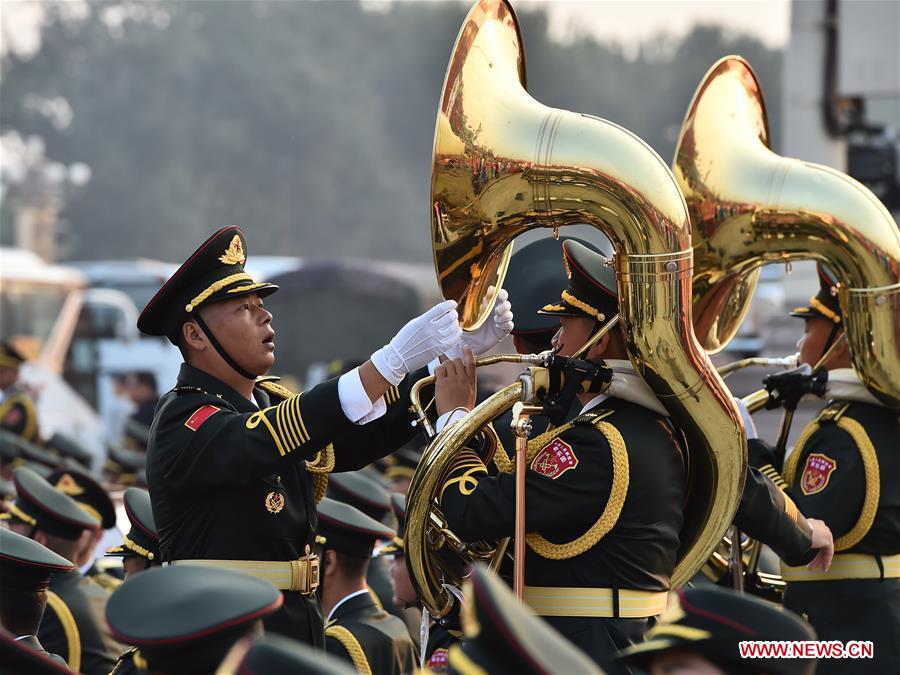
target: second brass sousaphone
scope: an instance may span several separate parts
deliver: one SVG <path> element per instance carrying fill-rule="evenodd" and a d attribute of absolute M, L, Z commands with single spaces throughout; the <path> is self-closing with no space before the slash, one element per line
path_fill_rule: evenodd
<path fill-rule="evenodd" d="M 484 321 L 492 303 L 483 303 L 489 286 L 501 287 L 512 240 L 530 229 L 588 223 L 603 231 L 614 244 L 622 322 L 631 361 L 687 438 L 689 455 L 688 498 L 673 586 L 683 584 L 701 567 L 719 541 L 737 509 L 746 467 L 746 444 L 739 416 L 729 393 L 694 335 L 691 318 L 692 244 L 686 205 L 673 175 L 661 158 L 637 136 L 606 120 L 543 106 L 526 92 L 524 56 L 517 20 L 511 7 L 504 0 L 481 0 L 468 14 L 453 50 L 442 94 L 435 135 L 432 182 L 432 231 L 436 271 L 444 297 L 458 300 L 462 325 L 469 329 Z M 437 496 L 455 455 L 478 428 L 460 429 L 461 422 L 439 434 L 425 452 L 410 486 L 406 538 L 407 564 L 420 599 L 432 615 L 441 616 L 449 607 L 440 564 L 432 549 Z M 482 425 L 533 393 L 522 381 L 497 393 L 471 413 Z"/>

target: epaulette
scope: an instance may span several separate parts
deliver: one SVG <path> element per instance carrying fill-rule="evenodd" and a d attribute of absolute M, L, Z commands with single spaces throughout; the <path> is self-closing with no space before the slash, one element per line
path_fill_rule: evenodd
<path fill-rule="evenodd" d="M 257 380 L 256 385 L 268 393 L 286 399 L 293 397 L 295 394 L 287 388 L 273 380 Z"/>
<path fill-rule="evenodd" d="M 850 406 L 850 402 L 835 402 L 829 404 L 822 410 L 817 419 L 818 422 L 823 423 L 837 423 Z"/>
<path fill-rule="evenodd" d="M 282 379 L 278 376 L 272 375 L 265 375 L 259 376 L 255 379 L 255 384 L 258 385 L 265 382 L 278 382 Z"/>
<path fill-rule="evenodd" d="M 600 421 L 614 413 L 614 410 L 608 409 L 594 409 L 576 417 L 572 420 L 572 424 L 585 424 L 593 426 Z"/>
<path fill-rule="evenodd" d="M 180 385 L 175 387 L 170 391 L 174 391 L 176 394 L 191 393 L 200 393 L 207 394 L 207 392 L 201 388 L 193 386 L 187 385 Z"/>

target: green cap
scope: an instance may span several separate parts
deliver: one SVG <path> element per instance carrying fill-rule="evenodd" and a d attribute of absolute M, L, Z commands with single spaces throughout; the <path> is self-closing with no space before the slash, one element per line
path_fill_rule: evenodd
<path fill-rule="evenodd" d="M 6 341 L 2 341 L 0 344 L 0 367 L 19 368 L 26 359 L 12 344 Z"/>
<path fill-rule="evenodd" d="M 110 596 L 106 609 L 106 617 L 114 639 L 137 647 L 151 670 L 190 672 L 213 672 L 235 642 L 246 635 L 256 621 L 278 610 L 283 602 L 283 595 L 270 583 L 241 573 L 215 568 L 174 565 L 154 568 L 128 579 Z"/>
<path fill-rule="evenodd" d="M 71 458 L 89 470 L 93 460 L 93 455 L 90 450 L 77 439 L 67 434 L 57 432 L 52 435 L 50 439 L 46 442 L 46 447 L 56 451 L 62 458 Z"/>
<path fill-rule="evenodd" d="M 100 522 L 102 529 L 110 529 L 116 526 L 116 514 L 115 507 L 106 490 L 97 481 L 87 474 L 87 470 L 82 467 L 80 470 L 64 469 L 57 469 L 47 477 L 47 481 L 58 490 L 71 497 L 90 515 Z"/>
<path fill-rule="evenodd" d="M 324 539 L 323 548 L 362 557 L 371 557 L 376 539 L 392 539 L 395 535 L 394 531 L 351 505 L 325 497 L 317 506 L 319 525 L 317 534 Z"/>
<path fill-rule="evenodd" d="M 153 516 L 150 496 L 147 490 L 131 487 L 125 490 L 123 501 L 126 514 L 131 524 L 130 532 L 123 538 L 123 544 L 108 549 L 106 555 L 110 556 L 133 557 L 142 557 L 156 564 L 160 564 L 159 539 Z"/>
<path fill-rule="evenodd" d="M 669 596 L 669 606 L 656 625 L 649 630 L 644 641 L 620 651 L 616 658 L 625 663 L 647 668 L 654 656 L 672 650 L 684 650 L 700 654 L 727 672 L 748 667 L 748 662 L 740 656 L 738 643 L 742 641 L 807 641 L 816 639 L 813 629 L 798 616 L 773 603 L 748 595 L 713 586 L 679 589 Z M 809 675 L 815 671 L 815 659 L 755 659 L 751 663 L 755 670 L 773 675 Z"/>
<path fill-rule="evenodd" d="M 539 313 L 550 316 L 586 317 L 604 323 L 618 313 L 618 295 L 616 277 L 612 265 L 612 260 L 576 241 L 568 240 L 563 243 L 563 262 L 568 281 L 568 287 L 561 291 L 559 298 L 542 307 Z"/>
<path fill-rule="evenodd" d="M 391 508 L 397 522 L 397 528 L 396 533 L 392 540 L 378 549 L 375 556 L 400 555 L 404 555 L 405 551 L 405 544 L 404 540 L 405 532 L 406 510 L 406 499 L 405 495 L 395 493 L 391 495 Z"/>
<path fill-rule="evenodd" d="M 390 510 L 390 493 L 371 477 L 357 471 L 358 472 L 335 473 L 329 475 L 328 488 L 328 494 L 331 498 L 350 504 L 375 520 L 383 521 Z"/>
<path fill-rule="evenodd" d="M 9 514 L 12 518 L 30 525 L 50 534 L 69 540 L 77 540 L 84 530 L 97 530 L 101 522 L 81 508 L 77 502 L 52 486 L 49 482 L 27 467 L 20 467 L 14 471 L 14 482 L 17 494 L 17 500 L 9 506 Z"/>
<path fill-rule="evenodd" d="M 35 541 L 4 528 L 0 528 L 0 587 L 39 592 L 47 590 L 52 574 L 71 571 L 75 566 L 68 560 Z"/>
<path fill-rule="evenodd" d="M 313 647 L 272 633 L 257 640 L 243 639 L 235 645 L 216 670 L 217 675 L 250 675 L 268 673 L 302 673 L 306 675 L 354 675 L 357 671 L 341 660 Z"/>
<path fill-rule="evenodd" d="M 463 674 L 472 672 L 471 663 L 486 673 L 505 672 L 522 672 L 551 675 L 557 673 L 602 673 L 598 666 L 585 654 L 516 599 L 508 587 L 487 567 L 479 563 L 474 568 L 473 574 L 463 590 L 465 598 L 460 614 L 464 635 L 463 643 L 451 646 L 448 657 L 451 672 Z"/>
<path fill-rule="evenodd" d="M 173 342 L 185 321 L 189 320 L 198 307 L 221 300 L 256 294 L 264 297 L 277 290 L 277 286 L 266 282 L 256 283 L 244 269 L 246 258 L 246 241 L 243 231 L 239 227 L 231 226 L 220 229 L 203 242 L 158 291 L 142 311 L 137 324 L 140 331 L 148 335 L 169 337 Z"/>

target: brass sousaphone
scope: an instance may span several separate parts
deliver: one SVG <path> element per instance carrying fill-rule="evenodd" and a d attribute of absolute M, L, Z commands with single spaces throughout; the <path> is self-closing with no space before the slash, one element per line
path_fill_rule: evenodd
<path fill-rule="evenodd" d="M 435 132 L 432 183 L 432 233 L 436 272 L 444 297 L 457 300 L 464 328 L 474 328 L 486 319 L 493 302 L 484 303 L 489 285 L 500 288 L 514 237 L 532 229 L 588 223 L 603 231 L 615 245 L 621 319 L 631 361 L 687 438 L 689 458 L 688 498 L 673 586 L 683 584 L 701 567 L 719 541 L 737 509 L 746 467 L 746 445 L 739 416 L 729 393 L 693 332 L 691 302 L 693 254 L 687 207 L 670 169 L 648 145 L 629 131 L 597 117 L 546 107 L 529 96 L 525 88 L 525 64 L 520 32 L 514 12 L 505 0 L 480 0 L 467 15 L 452 54 L 441 97 Z M 443 616 L 452 604 L 442 581 L 450 572 L 436 549 L 446 541 L 435 524 L 440 521 L 437 498 L 453 459 L 479 429 L 523 399 L 533 399 L 539 387 L 527 376 L 485 401 L 464 420 L 442 431 L 426 450 L 410 486 L 406 538 L 407 563 L 419 596 L 432 615 Z"/>
<path fill-rule="evenodd" d="M 695 271 L 693 290 L 695 332 L 710 352 L 723 348 L 734 335 L 748 309 L 757 273 L 762 264 L 807 259 L 824 260 L 842 282 L 839 296 L 854 366 L 871 393 L 889 407 L 900 407 L 900 229 L 885 207 L 867 188 L 844 173 L 820 165 L 779 156 L 770 149 L 768 124 L 761 87 L 749 63 L 739 56 L 728 56 L 715 63 L 698 86 L 682 127 L 672 167 L 686 201 L 692 222 Z"/>

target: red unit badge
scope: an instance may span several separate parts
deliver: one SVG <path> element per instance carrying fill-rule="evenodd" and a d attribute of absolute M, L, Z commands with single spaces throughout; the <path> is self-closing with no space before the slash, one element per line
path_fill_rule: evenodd
<path fill-rule="evenodd" d="M 196 410 L 185 422 L 185 426 L 189 428 L 193 431 L 197 431 L 211 416 L 221 409 L 210 404 L 208 404 Z"/>
<path fill-rule="evenodd" d="M 823 491 L 828 484 L 831 474 L 837 469 L 837 462 L 823 454 L 817 453 L 811 453 L 808 457 L 806 463 L 800 482 L 801 491 L 807 496 Z"/>
<path fill-rule="evenodd" d="M 531 469 L 554 480 L 569 470 L 577 466 L 578 460 L 571 446 L 557 437 L 543 448 L 532 461 Z"/>

